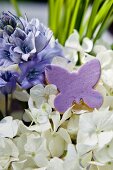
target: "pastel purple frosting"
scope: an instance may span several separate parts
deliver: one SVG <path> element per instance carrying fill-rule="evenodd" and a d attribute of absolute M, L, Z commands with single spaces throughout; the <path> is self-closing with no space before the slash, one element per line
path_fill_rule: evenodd
<path fill-rule="evenodd" d="M 58 66 L 52 65 L 47 66 L 45 72 L 48 83 L 56 85 L 60 93 L 57 96 L 54 101 L 54 105 L 57 111 L 58 110 L 60 112 L 64 112 L 70 107 L 71 107 L 73 102 L 75 102 L 78 104 L 80 103 L 81 99 L 83 100 L 85 104 L 86 104 L 91 108 L 98 108 L 102 105 L 103 101 L 103 98 L 101 94 L 94 89 L 100 78 L 101 72 L 101 68 L 99 60 L 95 59 L 93 59 L 85 64 L 76 72 L 69 73 L 68 71 Z"/>

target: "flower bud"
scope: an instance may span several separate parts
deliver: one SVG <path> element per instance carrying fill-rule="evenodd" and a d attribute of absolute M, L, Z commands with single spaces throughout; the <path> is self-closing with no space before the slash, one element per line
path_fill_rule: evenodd
<path fill-rule="evenodd" d="M 8 25 L 4 27 L 5 32 L 10 36 L 14 31 L 13 27 L 10 25 Z"/>

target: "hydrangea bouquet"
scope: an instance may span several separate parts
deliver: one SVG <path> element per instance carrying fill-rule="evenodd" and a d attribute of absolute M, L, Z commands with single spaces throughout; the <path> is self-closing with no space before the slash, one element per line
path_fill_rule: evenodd
<path fill-rule="evenodd" d="M 52 5 L 54 5 L 56 19 L 58 12 L 58 3 L 60 8 L 67 9 L 68 0 L 65 5 L 61 0 L 54 2 L 50 0 L 50 26 L 53 32 L 45 26 L 37 19 L 32 19 L 30 22 L 27 17 L 18 17 L 9 12 L 7 13 L 3 12 L 0 18 L 0 113 L 0 170 L 113 170 L 113 77 L 113 50 L 108 44 L 97 39 L 101 31 L 110 11 L 110 15 L 113 11 L 113 1 L 106 1 L 100 8 L 100 1 L 95 0 L 91 15 L 93 19 L 97 11 L 100 12 L 93 26 L 98 26 L 97 22 L 102 25 L 96 35 L 92 29 L 92 21 L 89 17 L 86 34 L 84 34 L 83 27 L 83 19 L 78 20 L 79 25 L 77 25 L 77 11 L 72 15 L 73 5 L 68 9 L 68 13 L 64 12 L 66 21 L 63 35 L 63 29 L 59 30 L 62 19 L 59 21 L 59 25 L 53 28 L 52 11 Z M 75 19 L 76 23 L 74 26 L 72 21 L 72 23 L 68 29 L 70 19 L 71 15 Z M 83 10 L 83 6 L 77 1 L 75 12 L 80 8 Z M 106 5 L 108 5 L 105 13 L 102 13 Z M 84 14 L 87 8 L 88 0 L 84 9 Z M 98 20 L 104 16 L 104 20 Z M 59 39 L 58 41 L 55 37 Z"/>

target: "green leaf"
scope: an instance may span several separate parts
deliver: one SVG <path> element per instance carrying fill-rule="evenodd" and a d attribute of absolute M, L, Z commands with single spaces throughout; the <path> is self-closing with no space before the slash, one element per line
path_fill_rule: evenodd
<path fill-rule="evenodd" d="M 67 3 L 65 5 L 65 22 L 61 22 L 63 23 L 62 29 L 63 27 L 62 31 L 63 35 L 61 41 L 61 42 L 63 45 L 68 37 L 68 34 L 70 25 L 71 17 L 75 2 L 77 1 L 75 0 L 71 1 L 71 2 L 68 0 L 67 1 Z"/>
<path fill-rule="evenodd" d="M 17 0 L 10 0 L 18 16 L 22 16 L 21 12 L 18 5 Z"/>
<path fill-rule="evenodd" d="M 54 10 L 54 0 L 49 0 L 49 7 L 48 5 L 49 9 L 49 18 L 48 23 L 49 21 L 49 26 L 53 31 L 53 22 L 54 18 L 53 14 Z"/>
<path fill-rule="evenodd" d="M 106 25 L 107 22 L 108 24 L 108 20 L 113 12 L 113 3 L 106 17 L 104 18 L 102 23 L 94 39 L 94 44 L 96 41 L 100 36 L 103 30 Z M 113 17 L 112 15 L 112 19 L 113 21 Z"/>
<path fill-rule="evenodd" d="M 90 0 L 86 0 L 86 2 L 84 6 L 84 11 L 82 11 L 83 13 L 81 20 L 81 25 L 80 23 L 79 31 L 80 39 L 82 39 L 84 30 L 84 28 L 86 28 L 88 24 L 88 20 L 85 25 L 84 27 L 84 23 L 83 25 L 84 21 L 85 15 L 89 5 Z"/>
<path fill-rule="evenodd" d="M 87 30 L 86 37 L 91 38 L 92 36 L 92 27 L 96 14 L 98 10 L 99 6 L 100 5 L 102 0 L 94 0 L 94 2 L 92 8 L 91 16 L 90 16 L 88 25 Z"/>
<path fill-rule="evenodd" d="M 72 17 L 70 25 L 69 33 L 68 36 L 72 33 L 75 27 L 75 25 L 77 21 L 77 15 L 78 13 L 81 0 L 77 0 L 76 2 L 74 11 Z"/>
<path fill-rule="evenodd" d="M 93 25 L 93 32 L 94 32 L 98 25 L 102 22 L 103 18 L 105 18 L 107 15 L 110 9 L 112 4 L 113 4 L 113 0 L 106 0 L 103 4 L 101 8 L 100 8 L 98 13 L 95 18 Z"/>

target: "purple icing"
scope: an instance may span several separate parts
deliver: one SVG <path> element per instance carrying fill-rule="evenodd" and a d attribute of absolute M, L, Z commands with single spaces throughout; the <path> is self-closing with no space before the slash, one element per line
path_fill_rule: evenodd
<path fill-rule="evenodd" d="M 93 59 L 85 64 L 76 72 L 69 73 L 68 71 L 60 67 L 52 65 L 47 66 L 45 71 L 46 77 L 48 82 L 57 86 L 57 87 L 60 92 L 55 99 L 54 104 L 56 109 L 60 112 L 65 112 L 71 105 L 72 107 L 72 103 L 75 102 L 76 102 L 78 105 L 81 99 L 90 107 L 93 108 L 98 108 L 102 105 L 103 101 L 103 98 L 101 94 L 94 89 L 95 86 L 98 82 L 100 78 L 101 72 L 101 68 L 100 63 L 97 59 Z"/>

